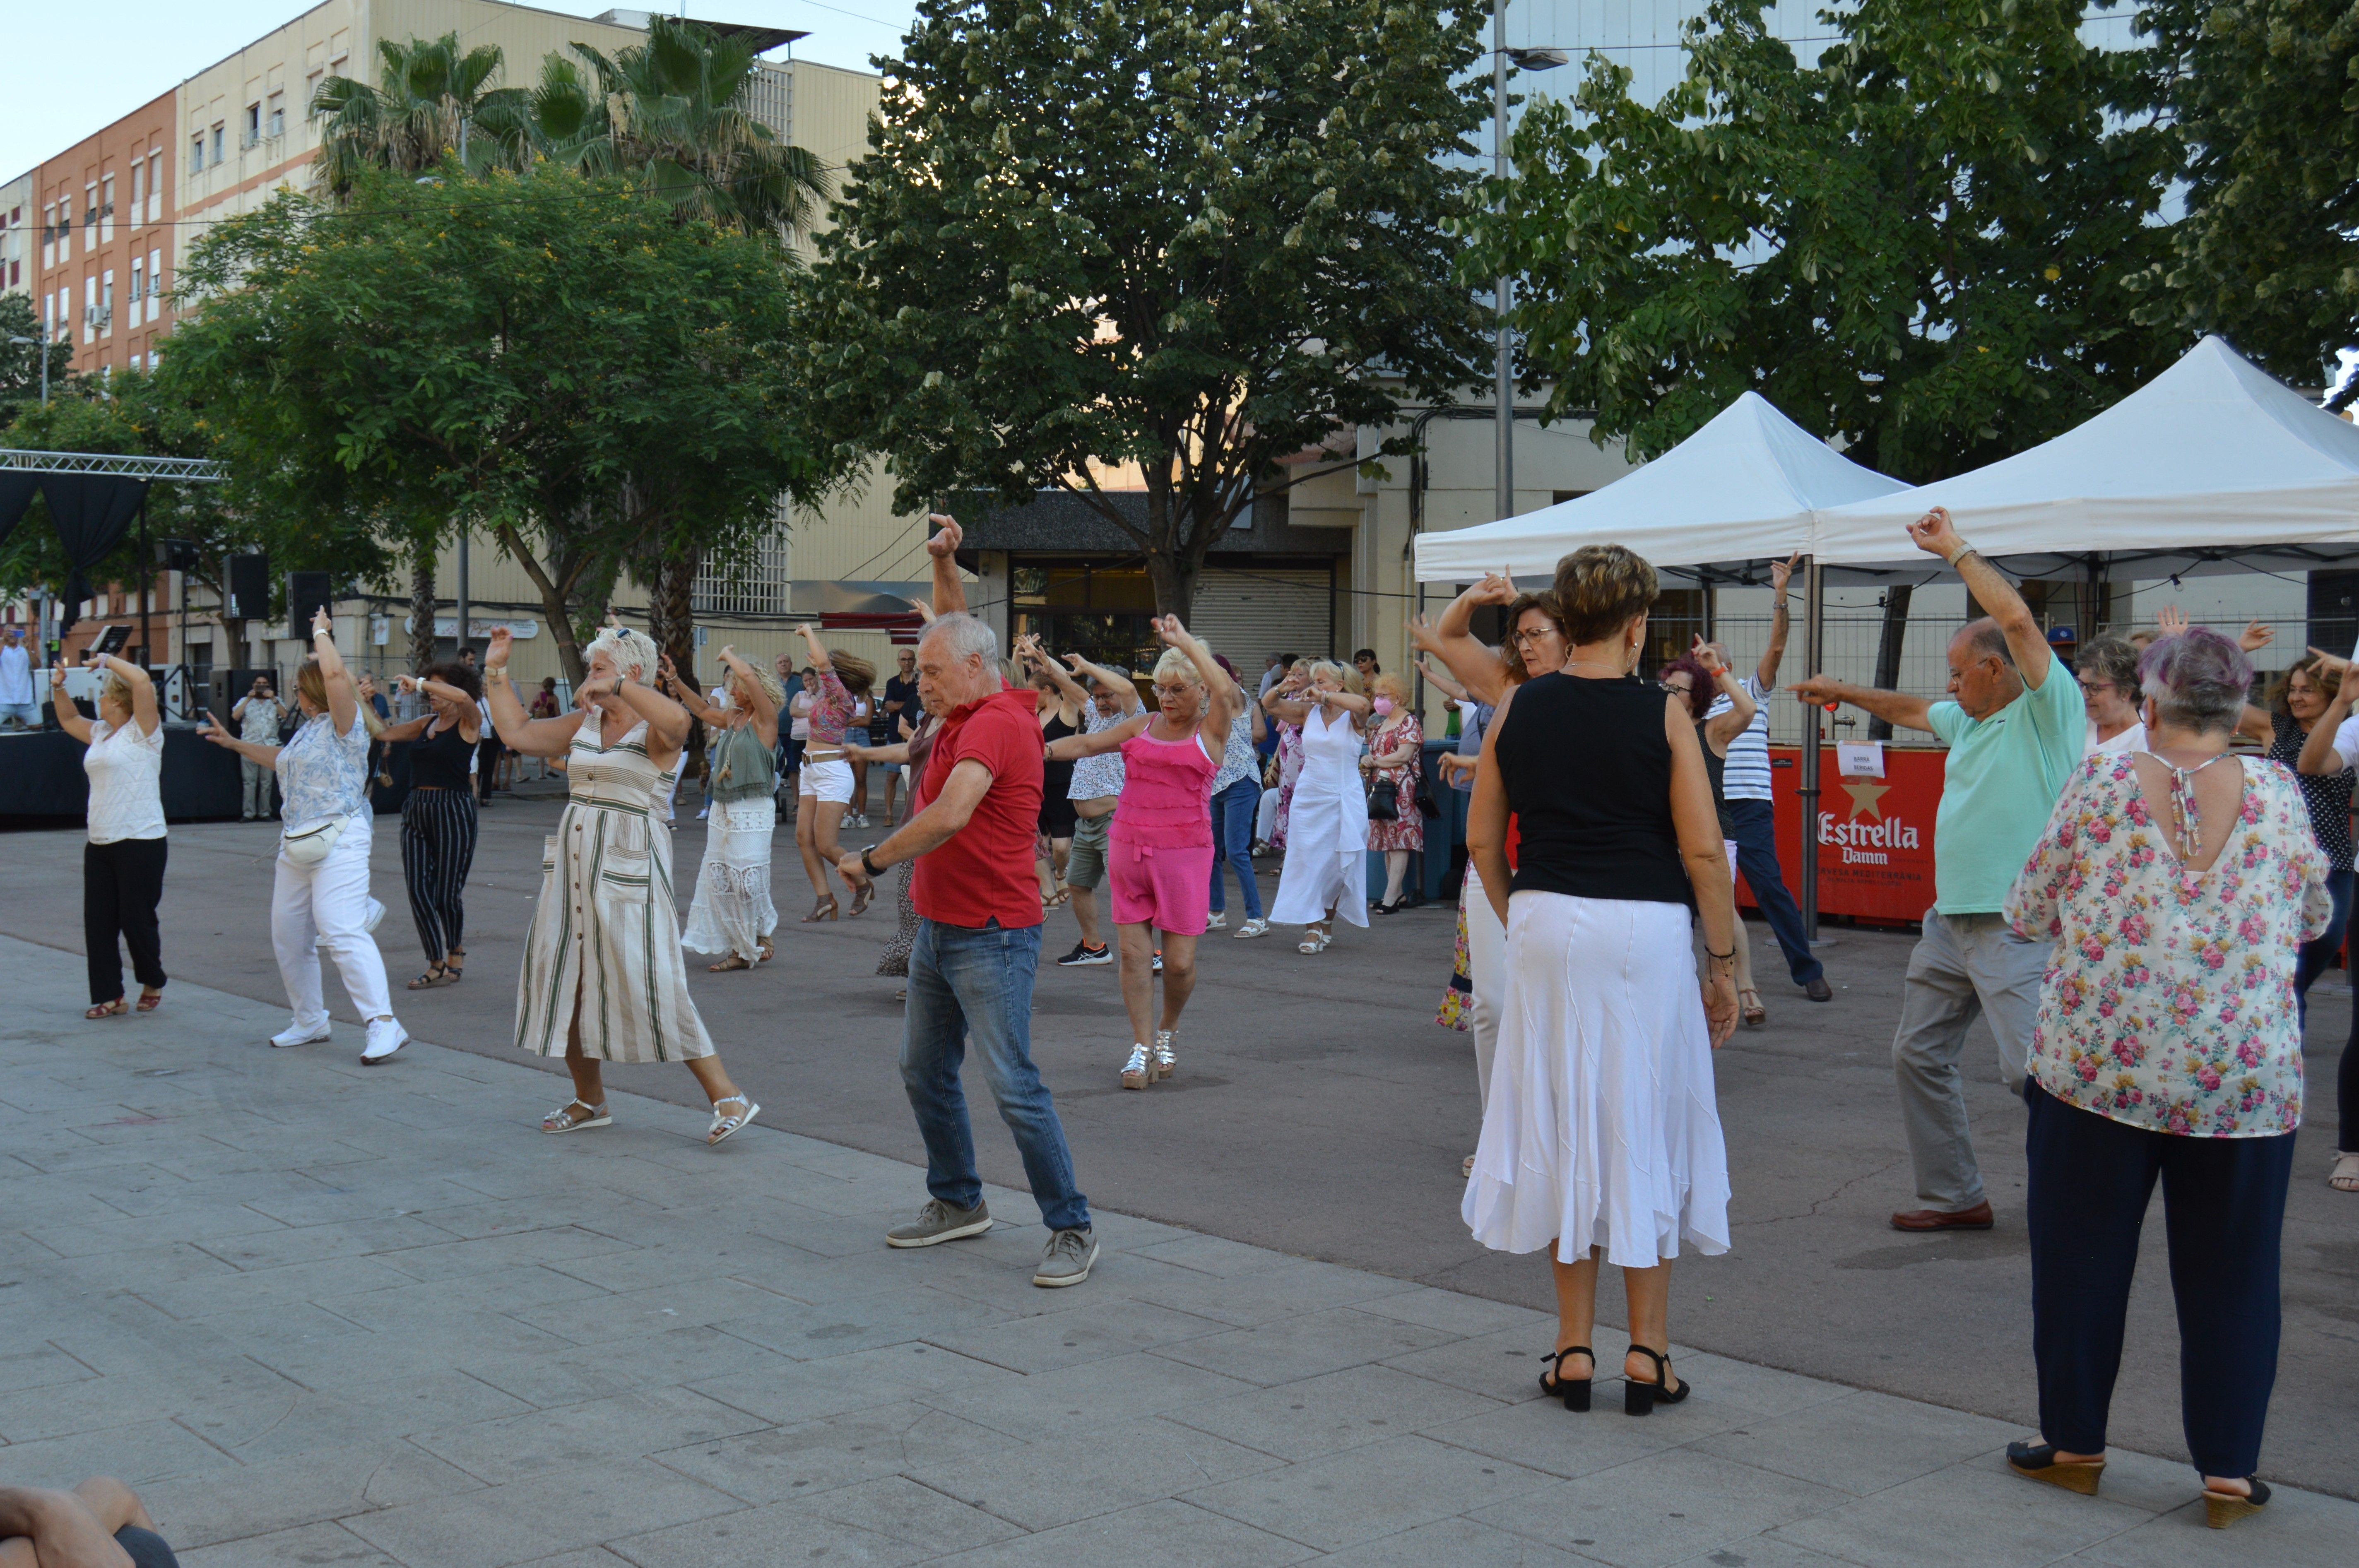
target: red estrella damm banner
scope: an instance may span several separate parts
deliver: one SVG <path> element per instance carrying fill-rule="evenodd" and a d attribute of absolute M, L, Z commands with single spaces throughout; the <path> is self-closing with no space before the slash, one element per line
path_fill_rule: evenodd
<path fill-rule="evenodd" d="M 1847 777 L 1838 773 L 1836 749 L 1830 743 L 1822 751 L 1820 809 L 1819 906 L 1821 913 L 1882 922 L 1919 922 L 1934 900 L 1934 825 L 1942 790 L 1946 749 L 1884 747 L 1885 778 Z M 1800 887 L 1800 748 L 1773 745 L 1770 749 L 1778 859 L 1787 884 L 1799 901 Z M 1740 877 L 1739 900 L 1750 905 L 1755 901 Z"/>

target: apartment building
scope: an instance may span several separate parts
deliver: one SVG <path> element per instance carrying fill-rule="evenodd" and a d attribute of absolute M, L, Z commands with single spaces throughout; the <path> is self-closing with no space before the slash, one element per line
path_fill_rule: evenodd
<path fill-rule="evenodd" d="M 158 344 L 170 329 L 172 313 L 168 306 L 173 244 L 171 185 L 177 94 L 167 92 L 38 166 L 26 208 L 37 232 L 27 236 L 25 268 L 41 320 L 53 340 L 71 342 L 75 372 L 93 374 L 155 363 Z"/>
<path fill-rule="evenodd" d="M 0 185 L 0 294 L 30 293 L 33 287 L 25 275 L 35 186 L 34 174 L 28 172 Z"/>

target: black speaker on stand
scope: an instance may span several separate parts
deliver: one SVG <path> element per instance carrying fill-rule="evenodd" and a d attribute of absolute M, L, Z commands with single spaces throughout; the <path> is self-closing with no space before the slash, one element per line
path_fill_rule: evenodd
<path fill-rule="evenodd" d="M 296 571 L 288 574 L 288 636 L 309 646 L 311 634 L 311 622 L 316 611 L 332 608 L 331 575 L 327 572 Z"/>
<path fill-rule="evenodd" d="M 228 596 L 225 616 L 234 622 L 266 619 L 269 607 L 269 569 L 267 555 L 257 553 L 231 556 L 225 559 Z"/>

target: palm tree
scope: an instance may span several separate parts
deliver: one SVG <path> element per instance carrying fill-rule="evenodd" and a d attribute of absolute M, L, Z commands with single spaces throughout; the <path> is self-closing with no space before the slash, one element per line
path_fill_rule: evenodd
<path fill-rule="evenodd" d="M 555 54 L 547 57 L 527 118 L 537 152 L 591 175 L 624 173 L 681 213 L 776 240 L 788 265 L 795 265 L 789 244 L 795 234 L 808 231 L 830 189 L 825 171 L 810 150 L 783 142 L 747 106 L 760 66 L 752 49 L 694 23 L 656 15 L 649 19 L 649 41 L 606 55 L 589 45 L 571 45 L 590 70 Z"/>
<path fill-rule="evenodd" d="M 309 112 L 325 122 L 315 168 L 329 189 L 340 197 L 347 193 L 360 170 L 370 166 L 414 175 L 433 168 L 453 152 L 470 169 L 522 163 L 527 145 L 521 133 L 529 96 L 520 88 L 485 89 L 503 66 L 503 50 L 488 44 L 462 52 L 455 31 L 432 40 L 379 41 L 380 85 L 339 76 L 327 78 L 314 94 Z"/>

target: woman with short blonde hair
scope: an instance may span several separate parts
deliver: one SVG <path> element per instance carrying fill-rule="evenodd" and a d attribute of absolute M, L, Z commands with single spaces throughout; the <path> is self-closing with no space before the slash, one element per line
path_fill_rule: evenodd
<path fill-rule="evenodd" d="M 121 951 L 126 946 L 143 989 L 136 1011 L 153 1011 L 168 980 L 160 960 L 159 903 L 168 854 L 167 827 L 160 798 L 160 770 L 165 742 L 153 683 L 147 672 L 121 658 L 92 651 L 89 666 L 103 670 L 96 720 L 84 719 L 65 691 L 66 669 L 61 662 L 51 666 L 52 702 L 61 730 L 86 746 L 82 762 L 89 779 L 88 838 L 83 854 L 85 946 L 91 1000 L 84 1017 L 93 1020 L 121 1015 L 132 1010 L 124 993 Z"/>

